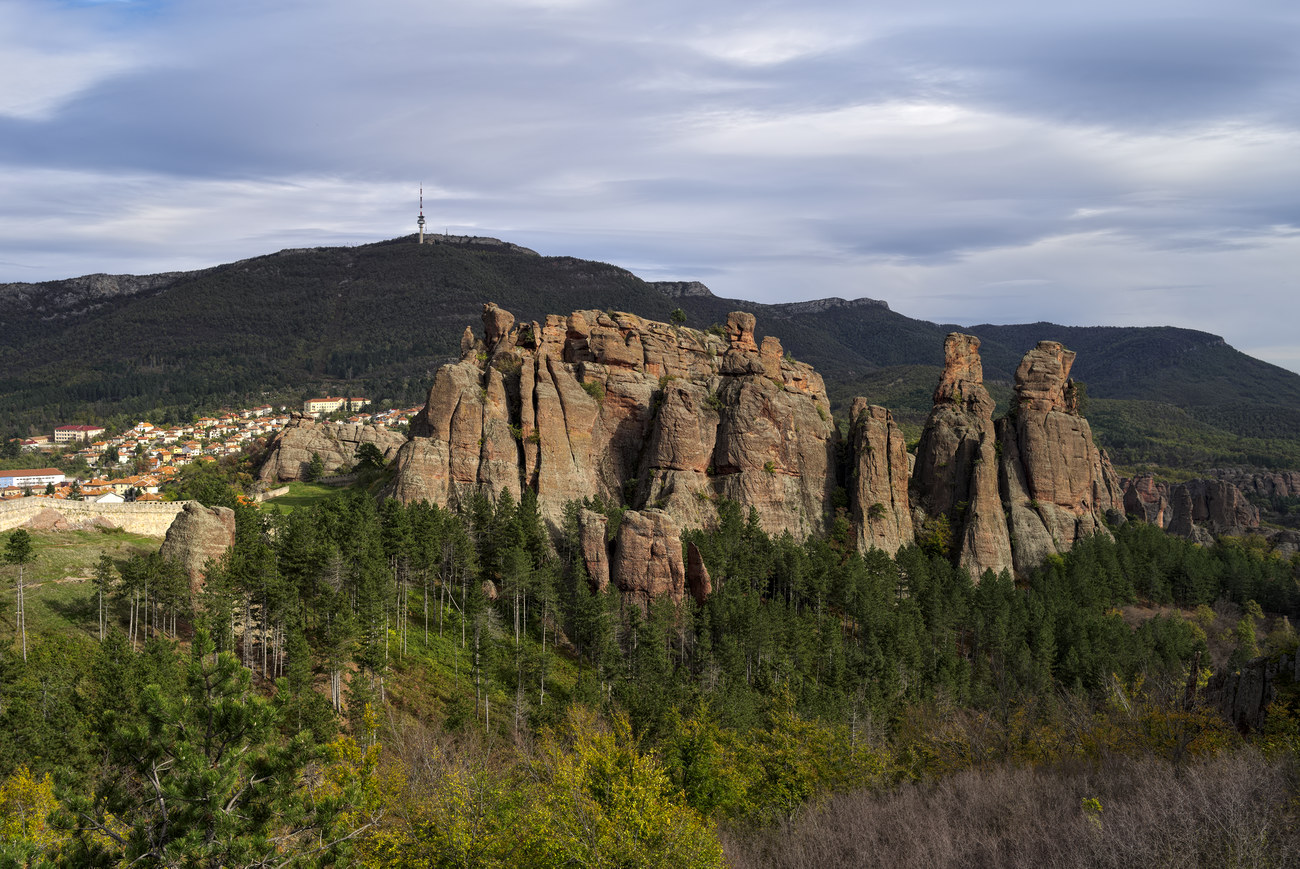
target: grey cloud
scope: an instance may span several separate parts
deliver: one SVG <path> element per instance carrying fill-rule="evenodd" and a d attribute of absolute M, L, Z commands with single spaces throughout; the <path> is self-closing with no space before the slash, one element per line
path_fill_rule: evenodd
<path fill-rule="evenodd" d="M 1276 348 L 1295 342 L 1269 331 L 1300 314 L 1285 276 L 1289 240 L 1272 227 L 1300 225 L 1300 175 L 1287 134 L 1300 126 L 1297 14 L 1290 5 L 1267 0 L 1244 7 L 1219 0 L 1098 1 L 1084 14 L 1023 2 L 892 4 L 843 0 L 645 4 L 615 1 L 546 8 L 488 0 L 458 5 L 233 0 L 225 4 L 160 4 L 96 10 L 97 21 L 117 20 L 147 56 L 136 70 L 103 78 L 44 121 L 0 119 L 0 280 L 199 266 L 295 245 L 364 242 L 411 231 L 416 183 L 427 185 L 426 211 L 435 225 L 504 236 L 541 251 L 612 261 L 652 278 L 703 278 L 720 294 L 777 301 L 818 296 L 878 296 L 907 313 L 938 320 L 1173 321 L 1202 328 L 1218 319 L 1229 340 Z M 700 131 L 754 117 L 787 124 L 753 136 L 785 136 L 822 113 L 893 104 L 953 106 L 960 122 L 894 126 L 872 115 L 835 149 L 796 135 L 788 147 L 740 140 L 702 148 Z M 798 31 L 807 39 L 770 62 L 720 48 Z M 1229 317 L 1213 313 L 1228 285 L 1238 303 Z"/>
<path fill-rule="evenodd" d="M 1282 117 L 1295 103 L 1285 86 L 1300 70 L 1300 30 L 1294 23 L 1251 19 L 1234 8 L 1231 14 L 1202 18 L 1123 18 L 1111 21 L 1077 21 L 1024 24 L 1003 21 L 982 26 L 938 27 L 905 33 L 884 46 L 898 63 L 951 72 L 947 91 L 955 98 L 1070 120 L 1138 127 L 1184 123 L 1209 118 L 1247 116 Z"/>

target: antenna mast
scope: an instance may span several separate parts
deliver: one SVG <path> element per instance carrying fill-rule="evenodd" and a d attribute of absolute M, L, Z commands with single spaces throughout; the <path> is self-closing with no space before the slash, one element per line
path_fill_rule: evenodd
<path fill-rule="evenodd" d="M 422 197 L 422 184 L 420 187 L 419 210 L 419 215 L 417 221 L 419 236 L 419 244 L 424 244 L 424 229 L 426 221 L 423 214 Z"/>

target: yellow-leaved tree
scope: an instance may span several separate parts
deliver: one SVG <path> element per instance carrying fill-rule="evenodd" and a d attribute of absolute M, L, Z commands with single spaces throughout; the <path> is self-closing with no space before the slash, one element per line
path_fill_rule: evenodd
<path fill-rule="evenodd" d="M 521 821 L 522 865 L 541 867 L 581 866 L 596 867 L 723 867 L 721 846 L 707 823 L 686 802 L 681 790 L 674 787 L 662 766 L 654 756 L 641 751 L 626 717 L 618 713 L 606 722 L 584 708 L 571 708 L 560 731 L 544 735 L 534 765 L 539 789 Z"/>
<path fill-rule="evenodd" d="M 40 857 L 53 851 L 61 839 L 59 833 L 49 822 L 49 816 L 58 804 L 53 792 L 52 778 L 48 773 L 40 778 L 34 777 L 26 766 L 21 766 L 0 785 L 0 863 L 7 865 L 37 865 Z"/>

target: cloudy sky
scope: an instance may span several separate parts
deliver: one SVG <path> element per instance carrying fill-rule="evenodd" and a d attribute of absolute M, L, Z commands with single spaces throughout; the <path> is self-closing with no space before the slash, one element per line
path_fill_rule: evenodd
<path fill-rule="evenodd" d="M 431 229 L 499 236 L 545 253 L 613 261 L 648 279 L 700 279 L 721 295 L 765 301 L 871 296 L 910 316 L 955 323 L 1174 324 L 1213 331 L 1253 355 L 1300 371 L 1300 5 L 1293 0 L 1096 0 L 1087 6 L 1024 0 L 799 0 L 423 0 L 174 0 L 0 0 L 0 282 L 196 268 L 291 247 L 363 243 L 413 232 L 420 184 Z"/>

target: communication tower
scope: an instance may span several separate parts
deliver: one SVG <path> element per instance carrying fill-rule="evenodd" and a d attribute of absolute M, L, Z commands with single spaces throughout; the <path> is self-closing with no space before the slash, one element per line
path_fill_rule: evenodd
<path fill-rule="evenodd" d="M 419 244 L 424 244 L 424 229 L 426 220 L 423 214 L 422 199 L 422 186 L 420 187 L 419 214 L 417 221 L 419 236 Z"/>

